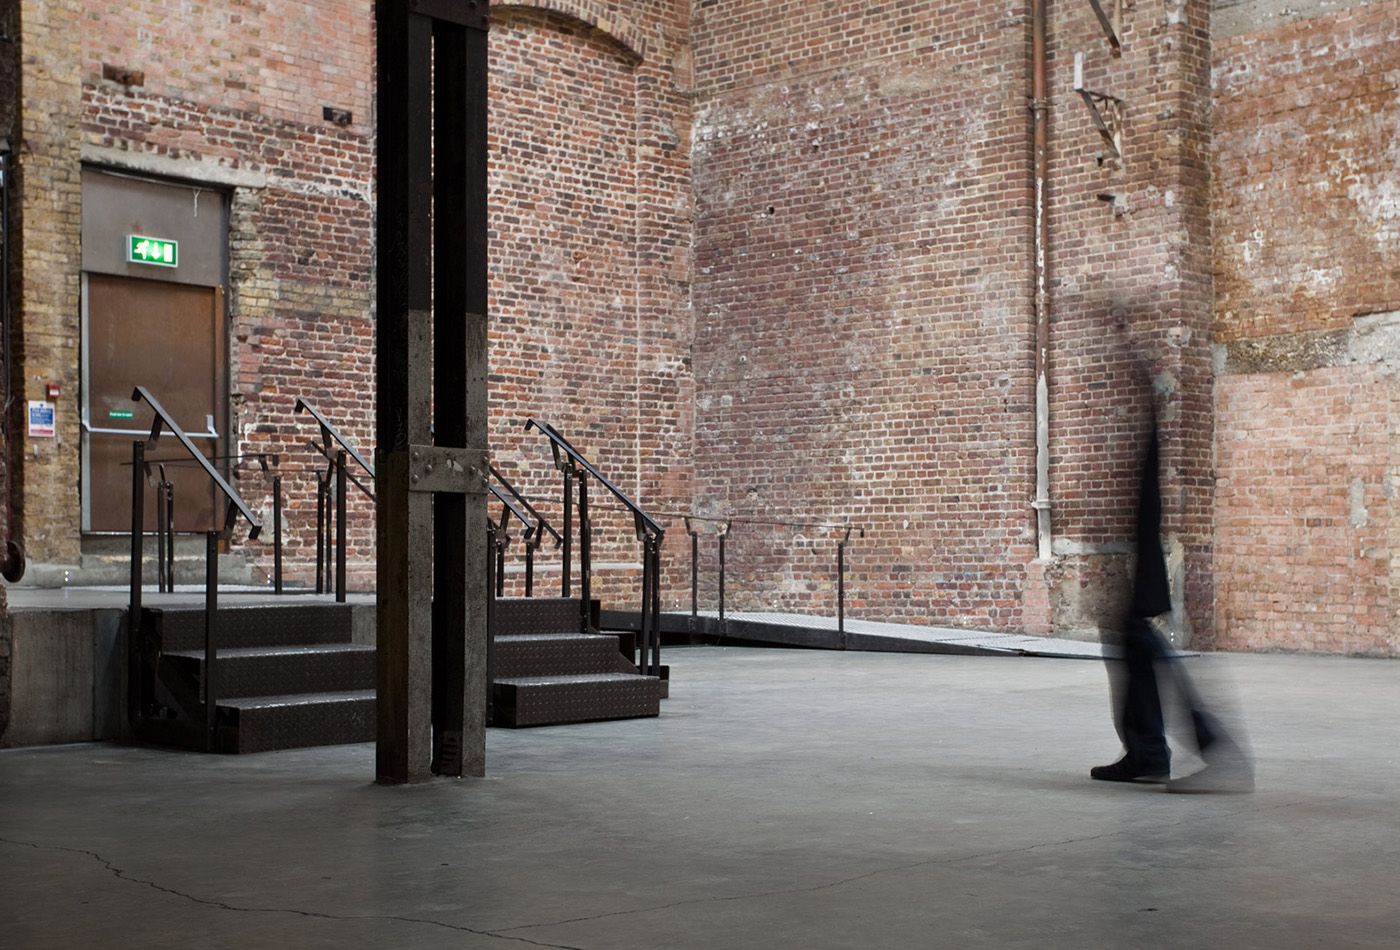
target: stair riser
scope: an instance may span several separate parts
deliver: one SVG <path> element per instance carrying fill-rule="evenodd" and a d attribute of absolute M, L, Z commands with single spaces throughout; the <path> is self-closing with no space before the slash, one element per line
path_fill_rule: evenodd
<path fill-rule="evenodd" d="M 257 608 L 238 607 L 218 610 L 216 619 L 215 640 L 217 647 L 283 646 L 351 642 L 351 608 L 347 605 L 305 605 L 300 606 Z M 166 652 L 204 649 L 205 619 L 203 610 L 158 610 L 146 609 L 144 627 L 159 635 L 161 648 Z"/>
<path fill-rule="evenodd" d="M 494 707 L 493 726 L 524 727 L 629 718 L 654 717 L 659 715 L 660 689 L 654 679 L 633 684 L 559 685 L 519 686 L 508 684 L 496 684 L 494 691 Z"/>
<path fill-rule="evenodd" d="M 221 725 L 226 722 L 231 728 L 219 731 L 225 747 L 219 751 L 243 753 L 374 741 L 376 732 L 376 703 L 371 699 L 307 706 L 295 706 L 253 710 L 234 710 L 222 707 L 219 711 Z"/>
<path fill-rule="evenodd" d="M 537 598 L 504 598 L 496 600 L 493 606 L 493 624 L 496 636 L 532 633 L 563 633 L 580 632 L 582 625 L 579 601 L 575 599 Z"/>
<path fill-rule="evenodd" d="M 218 659 L 216 691 L 220 697 L 257 696 L 375 689 L 375 655 L 372 649 L 352 652 L 288 654 L 264 657 L 222 656 Z M 202 684 L 203 658 L 165 657 L 175 674 L 195 684 Z"/>
<path fill-rule="evenodd" d="M 634 672 L 636 668 L 612 645 L 605 641 L 596 641 L 541 644 L 537 642 L 512 642 L 507 638 L 497 638 L 492 655 L 494 678 L 559 675 L 586 673 Z"/>

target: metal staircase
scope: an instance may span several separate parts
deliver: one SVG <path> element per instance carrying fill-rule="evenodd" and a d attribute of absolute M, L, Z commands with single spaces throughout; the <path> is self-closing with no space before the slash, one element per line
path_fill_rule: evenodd
<path fill-rule="evenodd" d="M 580 602 L 572 598 L 513 598 L 496 600 L 493 615 L 493 655 L 492 725 L 517 727 L 654 716 L 659 714 L 659 700 L 666 695 L 666 670 L 659 676 L 642 675 L 629 657 L 636 651 L 633 636 L 624 634 L 579 632 Z"/>
<path fill-rule="evenodd" d="M 312 413 L 323 432 L 319 451 L 334 462 L 319 486 L 335 484 L 336 603 L 262 605 L 218 609 L 219 550 L 240 514 L 250 525 L 250 540 L 262 529 L 259 520 L 148 391 L 138 386 L 132 398 L 149 403 L 155 418 L 150 438 L 133 443 L 131 590 L 127 650 L 127 703 L 131 736 L 137 740 L 229 753 L 372 741 L 377 733 L 375 647 L 352 642 L 352 608 L 345 600 L 345 496 L 347 455 L 353 455 L 371 481 L 375 473 L 324 417 L 302 400 L 296 408 Z M 564 477 L 565 534 L 557 533 L 530 503 L 492 469 L 491 495 L 503 505 L 500 522 L 490 525 L 488 571 L 491 687 L 485 698 L 490 725 L 518 727 L 655 716 L 667 691 L 668 670 L 660 664 L 659 592 L 661 528 L 550 426 L 531 421 L 550 441 L 555 465 Z M 150 472 L 145 450 L 154 447 L 162 429 L 169 431 L 224 495 L 228 509 L 222 526 L 206 533 L 205 607 L 144 606 L 142 592 L 143 506 Z M 587 488 L 592 479 L 630 510 L 643 552 L 641 621 L 637 633 L 598 633 L 599 606 L 590 596 L 592 532 Z M 526 526 L 526 594 L 532 593 L 533 554 L 546 535 L 564 547 L 563 597 L 505 598 L 500 584 L 510 516 Z M 160 497 L 161 590 L 174 586 L 164 555 L 173 550 L 168 494 Z M 572 489 L 577 489 L 580 597 L 569 596 Z M 318 539 L 329 533 L 321 497 Z M 331 544 L 318 546 L 318 578 Z M 280 480 L 274 479 L 274 512 L 280 515 Z"/>
<path fill-rule="evenodd" d="M 215 625 L 216 665 L 214 736 L 205 735 L 206 709 L 203 699 L 208 671 L 204 642 L 205 614 L 201 608 L 144 608 L 141 625 L 142 653 L 155 659 L 150 700 L 136 730 L 137 739 L 234 754 L 372 740 L 375 732 L 375 647 L 351 642 L 351 608 L 346 604 L 230 607 L 218 612 Z"/>
<path fill-rule="evenodd" d="M 204 610 L 192 607 L 143 608 L 141 628 L 142 654 L 154 659 L 150 698 L 135 734 L 141 740 L 229 754 L 372 741 L 375 735 L 375 647 L 352 642 L 349 604 L 238 606 L 219 611 L 214 629 L 217 678 L 213 737 L 206 736 Z M 573 598 L 506 598 L 495 601 L 491 726 L 522 727 L 657 716 L 666 688 L 665 678 L 641 675 L 626 654 L 636 649 L 632 635 L 579 632 L 580 603 Z"/>

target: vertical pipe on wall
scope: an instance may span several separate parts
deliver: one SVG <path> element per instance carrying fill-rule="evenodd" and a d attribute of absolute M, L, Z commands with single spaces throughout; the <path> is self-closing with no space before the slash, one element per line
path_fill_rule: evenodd
<path fill-rule="evenodd" d="M 4 435 L 0 471 L 3 481 L 5 521 L 4 525 L 5 537 L 0 557 L 0 575 L 13 584 L 23 578 L 26 568 L 24 551 L 18 540 L 19 534 L 13 497 L 14 489 L 12 467 L 19 431 L 14 425 L 13 405 L 14 401 L 12 373 L 12 319 L 10 273 L 10 218 L 9 209 L 12 191 L 12 154 L 8 139 L 0 139 L 0 365 L 0 374 L 3 378 L 3 409 L 0 420 Z"/>
<path fill-rule="evenodd" d="M 1049 401 L 1048 358 L 1050 311 L 1048 264 L 1049 227 L 1048 218 L 1048 102 L 1046 69 L 1047 49 L 1047 0 L 1031 0 L 1032 40 L 1032 93 L 1030 107 L 1033 118 L 1034 209 L 1033 234 L 1033 281 L 1035 328 L 1035 415 L 1036 437 L 1036 487 L 1033 507 L 1036 512 L 1038 557 L 1043 560 L 1052 557 L 1051 502 L 1049 471 Z"/>

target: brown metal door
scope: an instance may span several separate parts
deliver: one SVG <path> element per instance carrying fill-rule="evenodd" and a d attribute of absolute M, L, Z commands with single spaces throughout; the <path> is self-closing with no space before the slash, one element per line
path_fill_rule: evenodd
<path fill-rule="evenodd" d="M 87 377 L 84 397 L 86 530 L 93 532 L 130 532 L 132 441 L 149 434 L 153 416 L 149 407 L 130 398 L 136 385 L 145 386 L 208 458 L 224 455 L 227 387 L 223 303 L 221 289 L 149 280 L 87 274 Z M 154 474 L 158 461 L 167 460 L 166 473 L 174 487 L 175 528 L 179 531 L 203 531 L 214 527 L 215 498 L 213 485 L 174 438 L 165 433 L 148 457 Z M 147 493 L 146 528 L 155 529 L 154 493 Z"/>

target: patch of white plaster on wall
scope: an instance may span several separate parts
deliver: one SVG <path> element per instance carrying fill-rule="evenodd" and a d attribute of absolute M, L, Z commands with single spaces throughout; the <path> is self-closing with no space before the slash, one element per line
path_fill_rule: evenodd
<path fill-rule="evenodd" d="M 1250 233 L 1248 237 L 1242 244 L 1242 256 L 1245 263 L 1250 265 L 1255 260 L 1256 254 L 1263 250 L 1265 233 L 1260 229 L 1256 227 Z"/>
<path fill-rule="evenodd" d="M 1343 275 L 1341 266 L 1320 267 L 1310 266 L 1305 263 L 1299 263 L 1290 268 L 1290 282 L 1315 296 L 1325 296 L 1333 290 Z"/>
<path fill-rule="evenodd" d="M 1400 180 L 1393 176 L 1360 179 L 1348 185 L 1348 193 L 1360 213 L 1371 221 L 1374 226 L 1373 239 L 1380 250 L 1393 250 L 1400 246 Z M 1395 156 L 1395 165 L 1400 165 L 1400 153 Z"/>
<path fill-rule="evenodd" d="M 1369 519 L 1365 496 L 1365 484 L 1361 478 L 1357 477 L 1352 482 L 1350 488 L 1350 523 L 1358 529 L 1366 526 Z"/>
<path fill-rule="evenodd" d="M 1364 364 L 1378 364 L 1400 368 L 1400 310 L 1356 317 L 1348 343 L 1347 357 L 1350 362 Z"/>

